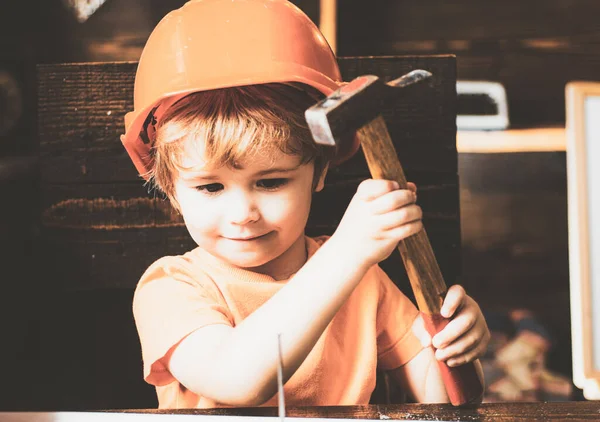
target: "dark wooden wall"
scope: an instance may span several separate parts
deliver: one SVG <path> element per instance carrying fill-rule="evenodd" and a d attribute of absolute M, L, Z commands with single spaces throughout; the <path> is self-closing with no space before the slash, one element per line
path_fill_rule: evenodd
<path fill-rule="evenodd" d="M 507 89 L 510 119 L 514 126 L 532 126 L 564 123 L 564 84 L 571 80 L 600 80 L 600 24 L 597 18 L 600 11 L 600 3 L 593 0 L 525 0 L 491 1 L 461 0 L 452 2 L 395 0 L 371 0 L 368 6 L 363 2 L 339 2 L 339 56 L 365 55 L 422 54 L 452 53 L 457 55 L 457 72 L 459 80 L 491 80 L 503 83 Z"/>
<path fill-rule="evenodd" d="M 459 79 L 497 80 L 506 84 L 510 116 L 514 127 L 564 124 L 564 82 L 574 79 L 600 79 L 599 24 L 600 3 L 594 0 L 459 1 L 453 2 L 390 0 L 372 0 L 368 2 L 338 1 L 339 17 L 338 52 L 341 56 L 456 53 Z M 7 378 L 17 382 L 0 404 L 5 408 L 26 408 L 30 403 L 23 399 L 27 392 L 44 390 L 35 366 L 39 355 L 39 320 L 33 316 L 41 304 L 27 292 L 33 287 L 44 286 L 47 280 L 30 275 L 42 264 L 30 260 L 35 239 L 39 239 L 40 199 L 37 156 L 35 64 L 44 63 L 137 60 L 148 34 L 165 12 L 182 4 L 185 0 L 109 0 L 87 22 L 79 24 L 59 0 L 0 1 L 0 71 L 8 72 L 21 90 L 23 109 L 10 131 L 0 132 L 0 188 L 4 194 L 0 204 L 0 261 L 4 267 L 2 330 L 12 347 L 2 347 L 0 359 L 11 363 Z M 461 220 L 463 233 L 463 283 L 485 307 L 529 306 L 541 313 L 558 335 L 556 355 L 551 366 L 568 375 L 570 364 L 566 230 L 566 204 L 564 152 L 514 156 L 459 155 Z M 103 320 L 120 321 L 121 315 L 109 306 L 96 305 L 94 320 L 81 320 L 81 332 Z M 125 289 L 112 289 L 83 300 L 81 306 L 114 294 L 115 308 L 125 309 L 131 298 Z M 296 0 L 313 20 L 318 21 L 318 0 Z M 0 87 L 0 117 L 7 115 L 9 95 Z M 69 371 L 86 373 L 73 363 Z M 67 311 L 79 316 L 79 309 L 71 307 Z M 105 388 L 103 393 L 111 400 L 115 397 Z"/>

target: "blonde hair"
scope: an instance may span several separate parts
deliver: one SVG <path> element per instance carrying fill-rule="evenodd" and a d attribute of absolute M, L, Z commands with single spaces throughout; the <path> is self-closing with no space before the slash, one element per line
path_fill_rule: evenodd
<path fill-rule="evenodd" d="M 156 140 L 154 147 L 154 167 L 150 174 L 150 181 L 174 203 L 174 185 L 177 172 L 189 168 L 184 166 L 184 159 L 194 154 L 204 159 L 208 168 L 216 168 L 226 165 L 236 169 L 240 163 L 257 155 L 268 156 L 277 151 L 302 157 L 302 163 L 314 162 L 313 189 L 322 171 L 335 153 L 335 148 L 318 145 L 313 140 L 304 118 L 304 111 L 324 95 L 309 87 L 286 84 L 264 84 L 213 90 L 190 94 L 177 102 L 167 110 L 157 125 Z"/>

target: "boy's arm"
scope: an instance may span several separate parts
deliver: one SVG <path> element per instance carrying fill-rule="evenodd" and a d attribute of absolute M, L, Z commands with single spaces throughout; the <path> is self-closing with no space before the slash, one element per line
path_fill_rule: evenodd
<path fill-rule="evenodd" d="M 338 310 L 361 280 L 368 268 L 364 267 L 357 268 L 356 261 L 349 258 L 342 244 L 337 243 L 332 236 L 278 293 L 234 328 L 226 325 L 211 325 L 197 330 L 184 339 L 174 350 L 170 359 L 169 370 L 183 385 L 196 393 L 222 403 L 232 405 L 260 405 L 270 398 L 277 392 L 276 375 L 278 356 L 277 338 L 280 332 L 284 365 L 284 381 L 290 378 L 308 354 Z"/>
<path fill-rule="evenodd" d="M 431 347 L 426 347 L 419 352 L 416 356 L 404 365 L 388 372 L 392 377 L 404 391 L 416 401 L 422 403 L 449 403 L 449 398 L 445 389 L 439 368 L 438 362 L 435 358 L 434 352 Z M 480 362 L 477 359 L 474 363 L 479 376 L 483 381 L 483 370 Z"/>
<path fill-rule="evenodd" d="M 414 400 L 421 403 L 448 403 L 449 399 L 445 389 L 434 353 L 431 347 L 426 347 L 419 352 L 416 356 L 404 365 L 388 372 L 392 377 L 405 392 Z"/>

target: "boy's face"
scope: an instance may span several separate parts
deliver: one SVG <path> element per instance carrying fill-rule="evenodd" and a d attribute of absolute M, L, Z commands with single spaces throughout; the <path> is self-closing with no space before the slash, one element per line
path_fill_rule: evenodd
<path fill-rule="evenodd" d="M 199 160 L 184 162 L 186 168 L 193 164 L 194 170 L 180 172 L 175 183 L 175 195 L 190 235 L 201 248 L 237 267 L 249 269 L 280 279 L 287 278 L 304 264 L 306 257 L 304 233 L 312 199 L 313 163 L 301 164 L 300 157 L 278 153 L 275 157 L 260 156 L 251 161 L 240 163 L 239 170 L 225 166 L 215 169 L 209 169 Z M 325 171 L 318 182 L 317 190 L 322 190 Z"/>

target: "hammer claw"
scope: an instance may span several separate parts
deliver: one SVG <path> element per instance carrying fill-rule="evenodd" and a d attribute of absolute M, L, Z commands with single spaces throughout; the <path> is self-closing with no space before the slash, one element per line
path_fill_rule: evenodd
<path fill-rule="evenodd" d="M 420 69 L 416 69 L 392 81 L 388 82 L 388 85 L 395 87 L 403 88 L 412 85 L 421 81 L 429 78 L 433 76 L 430 72 Z"/>

